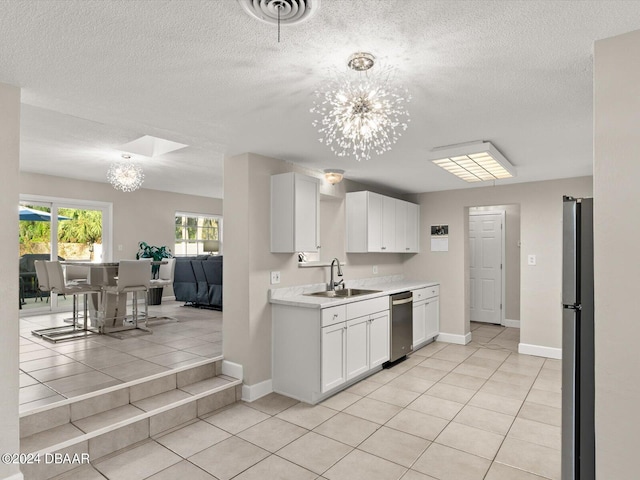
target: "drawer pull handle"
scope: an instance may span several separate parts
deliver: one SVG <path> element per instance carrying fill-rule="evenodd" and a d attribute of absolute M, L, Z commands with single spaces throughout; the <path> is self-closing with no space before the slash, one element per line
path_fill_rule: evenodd
<path fill-rule="evenodd" d="M 333 317 L 334 319 L 338 318 L 338 314 L 334 314 Z"/>

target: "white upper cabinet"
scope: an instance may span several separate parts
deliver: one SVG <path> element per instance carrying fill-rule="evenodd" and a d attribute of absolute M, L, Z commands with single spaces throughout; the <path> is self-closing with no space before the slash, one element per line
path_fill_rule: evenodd
<path fill-rule="evenodd" d="M 319 208 L 320 200 L 319 179 L 296 173 L 291 172 L 271 176 L 271 252 L 276 253 L 315 252 L 320 248 L 319 241 Z"/>
<path fill-rule="evenodd" d="M 399 200 L 389 197 L 383 196 L 382 234 L 382 245 L 381 250 L 384 252 L 393 252 L 398 251 L 396 248 L 396 204 Z"/>
<path fill-rule="evenodd" d="M 366 230 L 358 230 L 358 236 L 362 236 L 362 240 L 364 240 L 364 251 L 375 252 L 380 252 L 383 248 L 383 239 L 382 235 L 383 229 L 383 196 L 370 192 L 362 192 L 367 194 L 364 199 L 364 209 L 362 209 L 359 203 L 357 211 L 364 210 L 363 214 L 361 220 L 366 221 Z M 361 235 L 366 231 L 368 236 Z M 347 209 L 348 205 L 349 200 L 347 200 Z M 360 238 L 357 243 L 360 244 Z"/>
<path fill-rule="evenodd" d="M 408 253 L 415 253 L 419 252 L 420 239 L 419 235 L 420 229 L 419 227 L 420 223 L 420 209 L 419 205 L 408 202 L 405 202 L 407 207 L 407 217 L 405 231 L 405 251 Z"/>
<path fill-rule="evenodd" d="M 396 200 L 395 205 L 396 220 L 395 243 L 399 251 L 408 251 L 407 246 L 407 226 L 408 202 L 400 200 Z"/>
<path fill-rule="evenodd" d="M 419 223 L 418 205 L 367 191 L 346 193 L 346 240 L 348 253 L 377 252 L 394 252 L 411 253 L 419 251 L 417 237 L 419 229 Z"/>

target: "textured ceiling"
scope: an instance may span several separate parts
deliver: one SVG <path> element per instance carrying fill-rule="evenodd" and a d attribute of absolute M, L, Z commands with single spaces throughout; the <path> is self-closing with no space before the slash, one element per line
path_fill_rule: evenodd
<path fill-rule="evenodd" d="M 588 175 L 592 172 L 592 41 L 640 29 L 640 1 L 532 1 L 323 0 L 315 16 L 303 23 L 283 28 L 281 43 L 277 43 L 277 28 L 249 17 L 235 0 L 89 0 L 25 1 L 3 0 L 0 6 L 0 82 L 22 86 L 21 170 L 106 182 L 107 160 L 120 156 L 114 148 L 146 134 L 189 145 L 189 147 L 144 162 L 146 188 L 221 197 L 223 157 L 249 151 L 297 163 L 319 170 L 330 167 L 346 169 L 346 177 L 410 193 L 465 187 L 469 186 L 425 160 L 433 147 L 476 140 L 489 140 L 517 167 L 518 177 L 505 183 Z M 360 164 L 351 158 L 337 158 L 318 140 L 309 111 L 314 89 L 336 69 L 342 69 L 348 55 L 359 50 L 370 51 L 386 63 L 397 66 L 396 81 L 412 91 L 410 127 L 391 151 Z"/>

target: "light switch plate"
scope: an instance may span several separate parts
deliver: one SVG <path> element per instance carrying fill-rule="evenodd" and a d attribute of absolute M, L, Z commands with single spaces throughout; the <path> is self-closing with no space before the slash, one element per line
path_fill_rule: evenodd
<path fill-rule="evenodd" d="M 271 284 L 279 284 L 280 282 L 280 271 L 272 271 L 270 275 L 271 275 Z"/>
<path fill-rule="evenodd" d="M 536 255 L 528 255 L 528 265 L 531 266 L 535 266 L 536 264 Z"/>

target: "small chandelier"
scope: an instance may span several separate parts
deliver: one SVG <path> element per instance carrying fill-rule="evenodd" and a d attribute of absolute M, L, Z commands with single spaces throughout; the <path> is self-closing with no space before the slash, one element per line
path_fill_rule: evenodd
<path fill-rule="evenodd" d="M 360 73 L 347 72 L 343 75 L 335 77 L 326 85 L 316 90 L 314 104 L 310 111 L 320 117 L 313 122 L 313 126 L 318 128 L 322 137 L 318 140 L 328 146 L 338 156 L 353 155 L 358 161 L 370 159 L 372 152 L 379 155 L 389 150 L 407 128 L 410 120 L 406 105 L 411 99 L 407 89 L 391 85 L 392 68 L 386 68 L 377 73 L 368 71 L 375 65 L 375 58 L 371 53 L 359 52 L 350 56 L 347 63 L 350 69 Z"/>
<path fill-rule="evenodd" d="M 144 174 L 141 167 L 129 161 L 131 156 L 123 153 L 122 158 L 125 160 L 121 162 L 114 162 L 109 168 L 107 174 L 107 178 L 110 184 L 116 189 L 126 192 L 131 192 L 140 188 L 144 180 Z"/>

